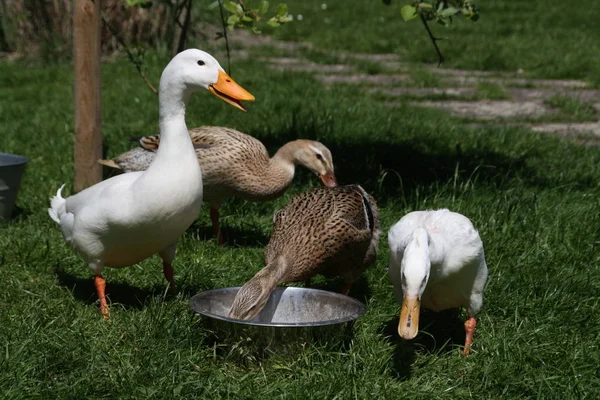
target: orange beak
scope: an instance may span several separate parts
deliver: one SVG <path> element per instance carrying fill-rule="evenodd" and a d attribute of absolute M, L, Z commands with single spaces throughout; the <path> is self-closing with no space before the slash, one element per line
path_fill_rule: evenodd
<path fill-rule="evenodd" d="M 319 177 L 324 185 L 327 187 L 336 187 L 337 185 L 336 177 L 332 171 L 330 171 L 323 175 L 319 175 Z"/>
<path fill-rule="evenodd" d="M 399 335 L 404 339 L 413 339 L 418 333 L 420 309 L 420 301 L 418 297 L 405 295 L 401 308 L 400 318 L 398 328 Z"/>
<path fill-rule="evenodd" d="M 209 86 L 208 90 L 213 94 L 228 103 L 238 108 L 243 111 L 247 110 L 239 101 L 254 101 L 255 97 L 239 85 L 227 74 L 219 69 L 219 74 L 217 82 Z"/>

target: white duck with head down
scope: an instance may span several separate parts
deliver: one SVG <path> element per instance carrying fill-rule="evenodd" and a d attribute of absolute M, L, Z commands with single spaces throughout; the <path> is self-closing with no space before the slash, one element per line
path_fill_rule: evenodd
<path fill-rule="evenodd" d="M 122 267 L 139 262 L 157 253 L 162 257 L 165 277 L 173 287 L 173 281 L 171 263 L 175 255 L 175 245 L 178 239 L 193 222 L 198 215 L 203 197 L 202 175 L 185 121 L 186 104 L 192 92 L 204 89 L 238 108 L 245 110 L 239 100 L 253 101 L 254 97 L 231 79 L 212 56 L 200 50 L 190 49 L 177 54 L 165 68 L 160 79 L 159 96 L 159 126 L 163 141 L 155 158 L 146 171 L 119 175 L 99 183 L 65 199 L 61 195 L 62 186 L 51 201 L 50 216 L 60 225 L 64 238 L 87 263 L 96 275 L 95 282 L 101 305 L 101 311 L 107 318 L 108 312 L 104 291 L 105 282 L 101 275 L 103 267 Z"/>
<path fill-rule="evenodd" d="M 468 355 L 476 325 L 475 315 L 479 312 L 483 304 L 482 296 L 488 273 L 482 241 L 470 220 L 463 215 L 443 209 L 435 211 L 418 211 L 409 213 L 393 226 L 388 233 L 388 240 L 390 248 L 389 274 L 394 288 L 396 298 L 402 303 L 398 331 L 400 336 L 405 339 L 412 339 L 418 334 L 420 309 L 422 307 L 436 311 L 462 306 L 466 308 L 469 316 L 465 324 L 466 335 L 464 353 Z"/>

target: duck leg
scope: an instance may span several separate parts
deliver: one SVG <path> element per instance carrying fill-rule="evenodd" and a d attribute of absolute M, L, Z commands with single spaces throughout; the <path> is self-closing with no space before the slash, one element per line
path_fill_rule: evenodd
<path fill-rule="evenodd" d="M 350 282 L 345 282 L 340 286 L 339 291 L 341 294 L 348 295 L 348 294 L 350 291 L 352 283 Z"/>
<path fill-rule="evenodd" d="M 109 315 L 105 292 L 106 283 L 104 279 L 100 274 L 95 274 L 94 282 L 100 302 L 100 310 L 105 320 L 109 321 Z"/>
<path fill-rule="evenodd" d="M 465 345 L 463 351 L 464 356 L 469 354 L 471 345 L 473 340 L 473 336 L 476 328 L 476 319 L 474 316 L 470 316 L 467 320 L 464 325 L 466 334 L 465 341 Z"/>
<path fill-rule="evenodd" d="M 220 227 L 219 220 L 219 212 L 218 208 L 211 206 L 210 211 L 210 215 L 214 234 L 217 238 L 218 242 L 218 245 L 223 245 L 223 240 Z"/>
<path fill-rule="evenodd" d="M 163 261 L 163 272 L 165 277 L 169 283 L 170 289 L 175 290 L 175 285 L 173 275 L 173 269 L 171 264 L 175 256 L 176 250 L 176 242 L 174 244 L 168 247 L 159 253 L 159 255 Z"/>

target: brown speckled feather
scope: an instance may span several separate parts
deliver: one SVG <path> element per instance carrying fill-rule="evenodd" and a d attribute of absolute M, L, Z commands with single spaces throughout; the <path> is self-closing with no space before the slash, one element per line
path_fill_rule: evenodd
<path fill-rule="evenodd" d="M 323 188 L 312 190 L 297 196 L 282 210 L 275 216 L 273 233 L 269 243 L 265 250 L 265 261 L 267 265 L 283 255 L 285 259 L 285 274 L 281 277 L 282 282 L 304 281 L 318 274 L 329 276 L 342 276 L 346 282 L 351 283 L 356 280 L 368 265 L 374 262 L 380 233 L 378 209 L 375 200 L 358 185 L 352 185 L 333 188 Z"/>
<path fill-rule="evenodd" d="M 293 178 L 294 173 L 272 162 L 266 149 L 260 141 L 248 135 L 233 129 L 224 127 L 207 126 L 189 130 L 190 134 L 197 156 L 202 168 L 204 191 L 204 200 L 210 204 L 218 207 L 225 198 L 236 196 L 250 200 L 266 200 L 278 197 L 286 190 Z M 160 135 L 142 137 L 139 142 L 143 148 L 152 151 L 156 151 L 160 143 Z"/>

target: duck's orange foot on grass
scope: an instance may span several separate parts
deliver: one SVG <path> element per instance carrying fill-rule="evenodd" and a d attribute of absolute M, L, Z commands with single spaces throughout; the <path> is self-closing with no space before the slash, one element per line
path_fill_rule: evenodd
<path fill-rule="evenodd" d="M 106 283 L 102 276 L 98 275 L 95 275 L 94 281 L 100 302 L 100 311 L 107 322 L 109 319 L 109 315 L 105 292 Z"/>
<path fill-rule="evenodd" d="M 465 325 L 464 323 L 466 335 L 465 340 L 465 345 L 463 350 L 463 354 L 465 355 L 469 355 L 471 345 L 473 340 L 473 336 L 476 328 L 476 321 L 475 317 L 469 317 L 465 323 Z"/>

